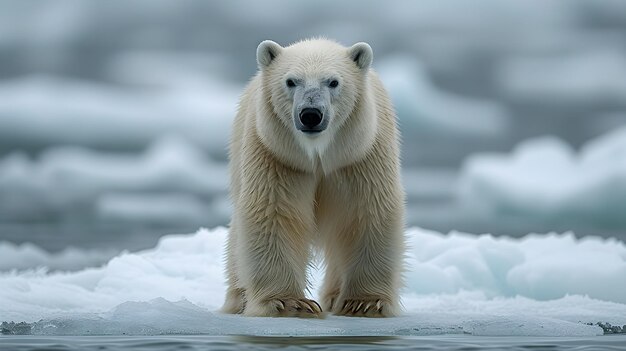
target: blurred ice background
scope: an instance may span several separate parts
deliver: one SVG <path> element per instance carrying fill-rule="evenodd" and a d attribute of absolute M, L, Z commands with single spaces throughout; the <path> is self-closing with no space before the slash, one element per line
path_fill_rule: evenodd
<path fill-rule="evenodd" d="M 367 40 L 375 50 L 375 64 L 395 103 L 402 131 L 404 178 L 408 203 L 407 224 L 446 233 L 452 230 L 520 237 L 530 232 L 573 231 L 577 236 L 590 235 L 626 239 L 626 2 L 620 0 L 502 1 L 340 1 L 293 2 L 283 1 L 156 1 L 152 0 L 66 1 L 9 0 L 0 2 L 0 251 L 23 255 L 0 254 L 0 270 L 45 266 L 53 270 L 71 270 L 106 262 L 120 251 L 153 248 L 164 233 L 193 233 L 201 226 L 227 225 L 231 210 L 227 198 L 226 147 L 239 92 L 256 70 L 255 49 L 260 40 L 272 39 L 284 45 L 310 36 L 327 36 L 347 45 Z"/>

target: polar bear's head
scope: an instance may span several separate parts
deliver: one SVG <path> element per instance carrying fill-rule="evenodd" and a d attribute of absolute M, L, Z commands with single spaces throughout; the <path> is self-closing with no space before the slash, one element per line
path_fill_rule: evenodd
<path fill-rule="evenodd" d="M 318 39 L 302 41 L 284 48 L 272 41 L 268 40 L 261 42 L 257 49 L 257 61 L 262 74 L 264 92 L 276 117 L 295 134 L 296 138 L 307 148 L 311 146 L 320 152 L 332 137 L 351 116 L 361 95 L 373 57 L 372 48 L 366 43 L 358 43 L 348 48 L 329 40 Z"/>

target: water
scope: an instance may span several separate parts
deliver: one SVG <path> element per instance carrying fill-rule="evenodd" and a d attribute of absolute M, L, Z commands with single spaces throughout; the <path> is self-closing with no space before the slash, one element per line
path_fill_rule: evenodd
<path fill-rule="evenodd" d="M 444 335 L 415 337 L 355 336 L 311 337 L 272 337 L 250 336 L 182 336 L 85 336 L 75 337 L 69 336 L 57 337 L 35 336 L 0 336 L 0 350 L 23 351 L 46 350 L 131 350 L 135 351 L 148 350 L 270 350 L 278 349 L 287 350 L 319 350 L 323 349 L 342 350 L 549 350 L 553 351 L 570 350 L 626 350 L 626 335 L 612 335 L 597 337 L 481 337 L 465 335 Z"/>

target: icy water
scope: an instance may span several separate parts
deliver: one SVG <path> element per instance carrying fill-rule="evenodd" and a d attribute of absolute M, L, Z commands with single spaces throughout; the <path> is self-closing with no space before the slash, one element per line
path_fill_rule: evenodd
<path fill-rule="evenodd" d="M 323 349 L 340 350 L 549 350 L 553 351 L 568 350 L 626 350 L 626 336 L 616 335 L 583 338 L 561 337 L 481 337 L 462 335 L 440 335 L 436 336 L 410 337 L 373 337 L 366 336 L 358 337 L 349 336 L 341 337 L 271 337 L 249 336 L 152 336 L 148 337 L 116 336 L 47 337 L 39 336 L 0 336 L 0 350 L 30 351 L 41 350 L 130 350 L 134 351 L 149 350 L 271 350 L 279 349 L 286 350 L 319 350 Z"/>

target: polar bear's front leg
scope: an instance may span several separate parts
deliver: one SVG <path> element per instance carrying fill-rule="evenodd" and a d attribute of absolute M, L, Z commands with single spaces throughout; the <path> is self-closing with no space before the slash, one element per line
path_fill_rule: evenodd
<path fill-rule="evenodd" d="M 312 232 L 314 228 L 313 205 L 315 182 L 312 176 L 283 166 L 274 161 L 270 162 L 265 161 L 257 164 L 244 175 L 240 197 L 235 210 L 241 224 L 237 257 L 240 261 L 238 274 L 245 289 L 246 304 L 243 314 L 249 316 L 274 316 L 319 317 L 322 311 L 318 303 L 305 297 L 307 270 L 309 261 Z"/>
<path fill-rule="evenodd" d="M 343 247 L 343 277 L 339 295 L 331 311 L 337 315 L 371 317 L 384 317 L 397 316 L 400 312 L 399 290 L 402 284 L 402 278 L 405 241 L 403 219 L 404 215 L 402 190 L 399 186 L 399 179 L 393 179 L 394 173 L 389 171 L 389 178 L 381 177 L 370 169 L 348 172 L 351 182 L 343 181 L 351 185 L 348 196 L 354 205 L 346 215 L 346 226 L 339 235 L 341 239 L 336 242 Z M 389 183 L 389 179 L 396 180 Z"/>
<path fill-rule="evenodd" d="M 360 237 L 348 249 L 347 265 L 344 269 L 344 278 L 338 299 L 333 306 L 333 313 L 339 315 L 363 317 L 386 317 L 395 316 L 400 313 L 399 296 L 399 290 L 401 283 L 401 279 L 403 252 L 403 246 L 402 233 L 390 228 L 376 228 L 369 225 L 362 229 Z M 393 235 L 390 231 L 396 231 Z"/>

